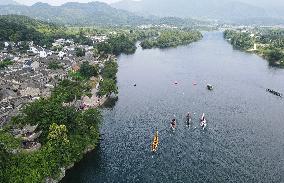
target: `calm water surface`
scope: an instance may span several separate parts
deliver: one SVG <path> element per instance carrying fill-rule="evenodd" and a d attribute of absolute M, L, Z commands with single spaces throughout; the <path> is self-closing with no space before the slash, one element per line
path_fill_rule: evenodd
<path fill-rule="evenodd" d="M 104 139 L 99 145 L 96 151 L 88 155 L 72 169 L 68 171 L 63 183 L 140 182 L 221 182 L 284 183 L 284 100 L 265 92 L 266 87 L 284 92 L 284 70 L 270 68 L 266 61 L 257 56 L 234 50 L 223 38 L 220 32 L 205 33 L 203 40 L 188 46 L 162 50 L 158 49 L 146 50 L 139 48 L 135 54 L 130 56 L 122 55 L 119 59 L 118 83 L 120 92 L 119 99 L 112 108 L 103 110 L 104 120 L 101 130 Z M 160 145 L 157 153 L 153 157 L 150 151 L 150 146 L 155 128 L 160 130 Z M 204 111 L 208 120 L 208 128 L 204 131 L 200 130 L 198 119 Z M 195 113 L 191 130 L 185 126 L 185 115 L 188 111 Z M 169 129 L 169 122 L 175 115 L 178 123 L 176 132 L 172 133 Z M 210 92 L 206 88 L 207 83 L 214 85 L 214 91 Z M 173 81 L 178 81 L 179 85 L 174 85 Z M 132 87 L 135 82 L 138 87 Z M 196 82 L 196 87 L 192 84 Z"/>

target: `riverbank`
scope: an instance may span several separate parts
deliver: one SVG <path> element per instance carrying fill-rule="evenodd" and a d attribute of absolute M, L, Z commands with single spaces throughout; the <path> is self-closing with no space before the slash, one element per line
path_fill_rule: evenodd
<path fill-rule="evenodd" d="M 98 87 L 92 88 L 91 92 L 92 96 L 90 97 L 86 96 L 82 98 L 82 101 L 84 106 L 84 110 L 93 109 L 99 108 L 105 104 L 109 98 L 110 97 L 104 96 L 101 97 L 97 96 L 99 85 L 96 86 Z M 77 162 L 74 162 L 69 165 L 70 166 L 60 168 L 59 172 L 59 176 L 55 179 L 50 177 L 45 179 L 45 182 L 48 183 L 57 183 L 59 182 L 65 177 L 66 173 L 69 169 L 72 169 Z M 82 158 L 88 153 L 94 151 L 96 148 L 98 141 L 99 143 L 100 137 L 99 135 L 98 138 L 92 143 L 94 144 L 89 144 L 89 146 L 81 153 Z"/>
<path fill-rule="evenodd" d="M 251 53 L 254 53 L 265 59 L 269 62 L 269 65 L 280 68 L 284 68 L 284 30 L 280 30 L 260 29 L 261 30 L 256 29 L 254 30 L 226 30 L 224 33 L 224 38 L 228 40 L 235 48 Z"/>

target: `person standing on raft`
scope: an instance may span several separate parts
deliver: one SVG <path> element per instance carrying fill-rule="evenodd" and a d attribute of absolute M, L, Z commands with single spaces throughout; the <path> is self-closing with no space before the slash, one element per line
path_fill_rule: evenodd
<path fill-rule="evenodd" d="M 204 131 L 205 127 L 206 129 L 207 123 L 207 122 L 205 118 L 205 114 L 203 113 L 201 118 L 200 119 L 200 125 Z"/>
<path fill-rule="evenodd" d="M 171 123 L 171 127 L 173 131 L 174 130 L 176 129 L 176 119 L 173 119 Z"/>
<path fill-rule="evenodd" d="M 191 119 L 191 115 L 189 111 L 186 116 L 186 120 L 187 126 L 189 126 L 191 122 L 192 118 Z"/>

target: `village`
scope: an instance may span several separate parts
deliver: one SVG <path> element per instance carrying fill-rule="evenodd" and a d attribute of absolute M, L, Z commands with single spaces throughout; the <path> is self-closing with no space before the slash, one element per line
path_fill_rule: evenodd
<path fill-rule="evenodd" d="M 82 63 L 87 61 L 90 65 L 97 66 L 102 70 L 104 66 L 104 62 L 110 60 L 110 59 L 115 60 L 114 56 L 110 55 L 106 58 L 101 59 L 99 55 L 94 54 L 94 46 L 82 45 L 78 45 L 71 39 L 58 39 L 54 41 L 50 50 L 36 45 L 32 42 L 28 42 L 28 49 L 23 53 L 17 51 L 16 47 L 17 47 L 16 43 L 10 42 L 6 42 L 3 50 L 1 51 L 0 56 L 1 62 L 9 62 L 6 67 L 1 68 L 0 73 L 0 83 L 1 87 L 0 94 L 0 128 L 9 123 L 12 117 L 19 114 L 23 106 L 38 99 L 50 97 L 52 91 L 60 81 L 67 79 L 72 80 L 70 75 L 79 71 Z M 22 140 L 22 147 L 28 151 L 33 151 L 40 148 L 41 146 L 37 139 L 42 132 L 37 130 L 37 126 L 27 125 L 20 129 L 14 129 L 12 133 L 15 137 Z M 65 105 L 73 106 L 81 110 L 98 107 L 100 105 L 105 101 L 105 97 L 99 97 L 97 94 L 99 87 L 99 81 L 103 80 L 102 75 L 97 77 L 92 77 L 91 80 L 95 83 L 95 87 L 91 91 L 92 96 L 85 96 Z M 106 35 L 90 37 L 94 44 L 103 42 L 107 40 Z M 55 48 L 61 48 L 60 50 Z"/>

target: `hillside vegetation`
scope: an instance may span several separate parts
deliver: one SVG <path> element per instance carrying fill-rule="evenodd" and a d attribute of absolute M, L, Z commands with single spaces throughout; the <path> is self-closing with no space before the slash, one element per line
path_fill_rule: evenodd
<path fill-rule="evenodd" d="M 0 6 L 0 14 L 4 15 L 11 14 L 15 14 L 24 15 L 42 20 L 49 21 L 62 24 L 77 25 L 131 25 L 135 25 L 138 23 L 147 23 L 147 19 L 128 12 L 123 10 L 118 10 L 104 3 L 96 2 L 91 2 L 89 3 L 67 3 L 61 6 L 52 6 L 48 4 L 44 3 L 37 3 L 32 6 L 12 5 Z"/>
<path fill-rule="evenodd" d="M 58 36 L 59 36 L 61 29 L 59 26 L 41 21 L 29 18 L 30 17 L 15 15 L 8 15 L 6 16 L 0 16 L 0 27 L 1 25 L 0 34 L 0 41 L 11 41 L 15 42 L 24 41 L 33 41 L 37 44 L 42 45 L 47 45 L 51 44 L 54 38 Z"/>
<path fill-rule="evenodd" d="M 187 18 L 186 19 L 171 17 L 164 17 L 162 18 L 153 16 L 149 16 L 146 18 L 127 11 L 114 8 L 109 5 L 105 3 L 97 2 L 92 2 L 88 3 L 67 3 L 60 6 L 52 6 L 48 4 L 44 3 L 37 3 L 32 6 L 16 5 L 0 5 L 0 15 L 15 14 L 28 16 L 37 19 L 60 24 L 76 26 L 91 26 L 95 25 L 100 26 L 133 26 L 145 24 L 151 24 L 160 25 L 165 24 L 177 26 L 183 26 L 190 27 L 202 24 L 203 25 L 207 25 L 210 23 Z"/>
<path fill-rule="evenodd" d="M 202 34 L 200 32 L 194 31 L 178 30 L 172 29 L 174 30 L 168 29 L 166 30 L 162 30 L 160 31 L 158 36 L 153 38 L 145 39 L 145 40 L 141 42 L 141 47 L 144 49 L 157 48 L 161 48 L 176 47 L 176 46 L 189 44 L 196 41 L 200 40 L 202 38 Z"/>

